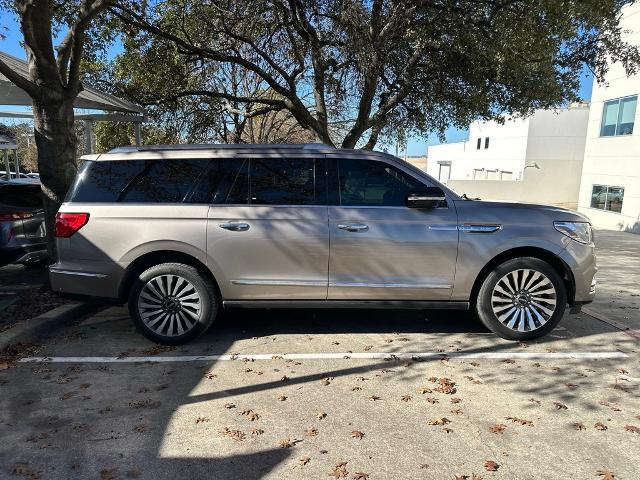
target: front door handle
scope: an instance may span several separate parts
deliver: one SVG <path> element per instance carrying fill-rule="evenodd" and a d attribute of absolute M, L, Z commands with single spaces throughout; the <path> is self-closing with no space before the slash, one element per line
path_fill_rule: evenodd
<path fill-rule="evenodd" d="M 251 226 L 247 223 L 241 222 L 227 222 L 219 224 L 219 227 L 227 230 L 234 231 L 244 231 L 248 230 Z"/>
<path fill-rule="evenodd" d="M 364 232 L 368 230 L 369 229 L 368 225 L 362 224 L 338 224 L 338 228 L 344 230 L 351 232 Z"/>

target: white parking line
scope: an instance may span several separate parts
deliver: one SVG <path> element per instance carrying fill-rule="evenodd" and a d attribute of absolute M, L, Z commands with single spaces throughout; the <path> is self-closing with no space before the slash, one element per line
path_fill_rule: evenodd
<path fill-rule="evenodd" d="M 442 353 L 438 352 L 398 352 L 394 353 L 374 352 L 350 353 L 351 352 L 337 353 L 242 354 L 228 354 L 193 356 L 135 356 L 113 357 L 90 356 L 82 357 L 73 356 L 65 357 L 28 357 L 20 359 L 19 363 L 138 363 L 151 362 L 155 363 L 180 362 L 230 361 L 239 360 L 270 360 L 274 359 L 305 360 L 362 359 L 381 359 L 388 360 L 392 359 L 407 360 L 434 359 L 450 358 L 455 359 L 523 359 L 529 360 L 542 359 L 608 359 L 627 358 L 628 354 L 618 351 L 611 351 L 607 352 L 475 352 L 471 353 L 459 352 Z"/>

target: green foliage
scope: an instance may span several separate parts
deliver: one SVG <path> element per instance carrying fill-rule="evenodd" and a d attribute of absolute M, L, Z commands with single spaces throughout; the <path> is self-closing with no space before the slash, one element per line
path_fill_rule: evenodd
<path fill-rule="evenodd" d="M 190 98 L 199 107 L 209 108 L 213 113 L 220 100 L 237 105 L 259 105 L 289 112 L 296 121 L 323 141 L 348 147 L 361 146 L 373 147 L 378 139 L 434 132 L 443 133 L 448 126 L 466 127 L 474 119 L 503 119 L 502 114 L 529 115 L 534 109 L 558 106 L 577 99 L 581 75 L 585 66 L 601 79 L 608 68 L 607 59 L 622 62 L 630 74 L 637 69 L 640 58 L 639 50 L 622 42 L 618 22 L 621 7 L 627 2 L 619 0 L 362 0 L 211 0 L 205 3 L 182 0 L 170 0 L 151 6 L 144 16 L 129 11 L 121 16 L 140 33 L 126 48 L 127 68 L 116 69 L 116 76 L 134 76 L 137 90 L 156 99 Z M 235 67 L 236 78 L 257 78 L 258 89 L 238 89 L 229 73 Z M 142 75 L 138 70 L 151 65 Z"/>

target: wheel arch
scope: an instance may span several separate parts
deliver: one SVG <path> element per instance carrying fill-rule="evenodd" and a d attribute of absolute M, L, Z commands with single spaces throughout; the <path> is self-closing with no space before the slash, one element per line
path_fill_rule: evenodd
<path fill-rule="evenodd" d="M 136 276 L 152 266 L 164 263 L 181 263 L 196 268 L 200 274 L 210 279 L 215 287 L 219 299 L 221 295 L 220 287 L 216 278 L 209 268 L 200 260 L 192 255 L 184 252 L 173 250 L 155 250 L 144 254 L 138 257 L 130 263 L 126 269 L 119 286 L 118 293 L 120 301 L 126 302 L 132 285 L 135 280 Z"/>
<path fill-rule="evenodd" d="M 575 281 L 571 269 L 559 256 L 548 250 L 538 247 L 517 247 L 502 252 L 493 257 L 481 270 L 477 276 L 472 288 L 470 299 L 472 307 L 476 304 L 478 294 L 483 282 L 493 269 L 506 261 L 517 258 L 526 257 L 530 257 L 537 258 L 546 262 L 558 273 L 563 280 L 566 288 L 567 298 L 567 303 L 573 306 L 575 299 Z"/>

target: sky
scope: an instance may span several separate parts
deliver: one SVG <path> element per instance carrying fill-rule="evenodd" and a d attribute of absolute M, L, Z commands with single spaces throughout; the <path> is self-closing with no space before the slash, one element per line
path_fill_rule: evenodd
<path fill-rule="evenodd" d="M 14 19 L 9 19 L 3 18 L 2 27 L 6 27 L 6 30 L 0 32 L 6 36 L 5 40 L 0 40 L 0 50 L 19 58 L 25 58 L 25 54 L 23 49 L 20 45 L 21 37 L 19 26 Z M 406 150 L 402 148 L 399 149 L 399 155 L 404 156 L 406 154 L 410 156 L 415 156 L 426 155 L 428 146 L 441 143 L 436 135 L 431 135 L 427 137 L 418 137 L 409 139 Z M 590 100 L 591 96 L 592 84 L 593 78 L 589 71 L 585 68 L 582 76 L 580 92 L 580 97 L 584 100 Z M 468 138 L 468 131 L 451 128 L 445 134 L 447 143 L 462 141 Z M 122 45 L 117 41 L 109 50 L 109 56 L 113 57 L 122 51 Z M 391 153 L 395 153 L 395 146 L 383 146 Z"/>

